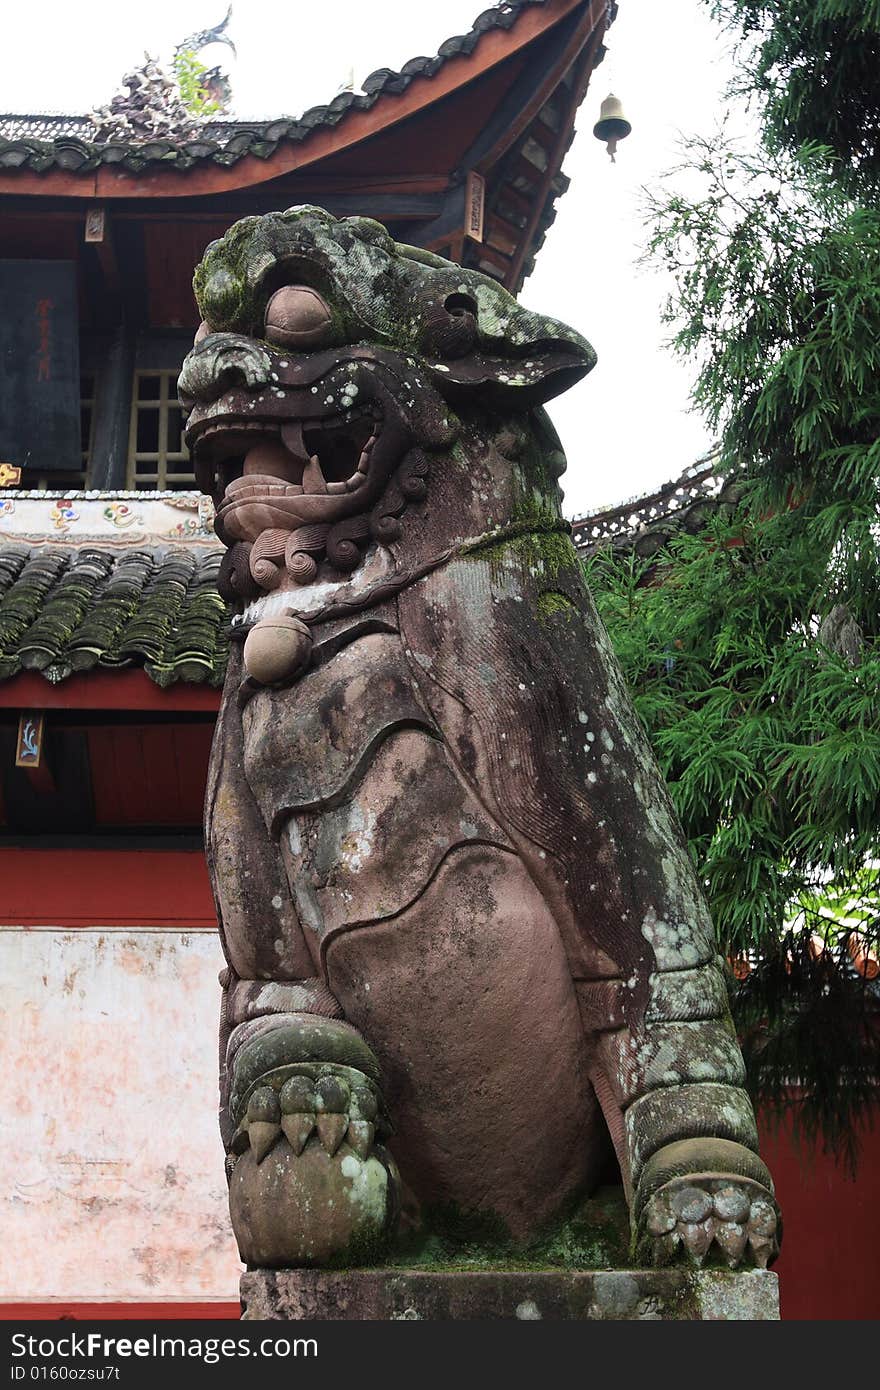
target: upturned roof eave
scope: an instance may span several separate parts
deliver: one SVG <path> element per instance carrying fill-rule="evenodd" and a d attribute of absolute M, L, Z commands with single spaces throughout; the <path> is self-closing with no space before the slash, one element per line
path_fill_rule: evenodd
<path fill-rule="evenodd" d="M 509 0 L 506 5 L 480 14 L 469 34 L 444 44 L 435 60 L 412 60 L 398 73 L 378 73 L 366 81 L 371 90 L 346 103 L 337 98 L 325 108 L 315 108 L 280 135 L 271 152 L 238 153 L 220 144 L 200 155 L 186 152 L 200 142 L 186 141 L 171 148 L 174 165 L 167 154 L 145 159 L 143 146 L 136 156 L 141 168 L 126 168 L 124 156 L 114 163 L 106 157 L 114 142 L 95 147 L 66 138 L 53 143 L 72 154 L 78 144 L 86 153 L 78 168 L 64 168 L 54 161 L 39 173 L 31 166 L 27 148 L 41 142 L 0 141 L 0 162 L 4 152 L 23 156 L 17 168 L 0 168 L 0 193 L 98 200 L 125 198 L 186 198 L 247 189 L 317 164 L 424 111 L 529 46 L 578 9 L 582 9 L 592 31 L 604 19 L 607 0 Z M 38 155 L 38 163 L 52 160 L 54 146 L 46 141 Z M 253 132 L 255 122 L 240 122 L 235 129 Z M 266 122 L 264 129 L 286 125 L 287 121 Z M 155 141 L 157 151 L 170 142 Z"/>

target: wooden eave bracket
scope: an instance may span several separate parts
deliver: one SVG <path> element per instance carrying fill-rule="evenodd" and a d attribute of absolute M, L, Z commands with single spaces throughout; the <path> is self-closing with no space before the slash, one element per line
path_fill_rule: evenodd
<path fill-rule="evenodd" d="M 31 709 L 20 712 L 17 733 L 15 767 L 24 771 L 36 790 L 43 793 L 56 791 L 56 783 L 49 763 L 46 742 L 46 723 L 44 711 Z"/>
<path fill-rule="evenodd" d="M 109 211 L 104 203 L 93 203 L 86 209 L 84 227 L 84 243 L 95 247 L 102 273 L 107 289 L 114 293 L 118 291 L 120 283 L 119 271 Z"/>

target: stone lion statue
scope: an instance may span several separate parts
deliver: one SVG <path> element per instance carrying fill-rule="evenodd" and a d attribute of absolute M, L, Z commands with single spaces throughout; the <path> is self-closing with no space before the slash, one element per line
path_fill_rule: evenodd
<path fill-rule="evenodd" d="M 490 1216 L 515 1241 L 527 1241 L 597 1183 L 612 1144 L 627 1195 L 638 1256 L 663 1263 L 684 1256 L 766 1266 L 778 1250 L 778 1214 L 756 1131 L 710 921 L 668 797 L 589 594 L 559 506 L 564 454 L 542 404 L 587 374 L 596 360 L 588 343 L 565 325 L 526 311 L 493 280 L 393 240 L 378 222 L 302 207 L 241 221 L 207 249 L 194 281 L 203 322 L 178 382 L 197 479 L 216 502 L 225 595 L 235 603 L 231 654 L 205 803 L 208 857 L 226 957 L 221 1040 L 222 1116 L 234 1227 L 244 1262 L 266 1268 L 372 1260 L 403 1220 L 428 1225 L 450 1211 Z"/>

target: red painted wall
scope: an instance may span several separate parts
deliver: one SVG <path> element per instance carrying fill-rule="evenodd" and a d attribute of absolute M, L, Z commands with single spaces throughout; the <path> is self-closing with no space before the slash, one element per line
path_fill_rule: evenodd
<path fill-rule="evenodd" d="M 793 1139 L 790 1121 L 778 1130 L 761 1124 L 761 1153 L 774 1177 L 784 1221 L 782 1253 L 775 1267 L 780 1279 L 782 1317 L 787 1320 L 875 1320 L 880 1316 L 880 1113 L 880 1101 L 864 1124 L 857 1175 L 853 1179 L 834 1157 L 817 1149 L 800 1151 Z"/>
<path fill-rule="evenodd" d="M 240 1319 L 239 1302 L 218 1302 L 196 1303 L 189 1302 L 161 1303 L 80 1303 L 59 1301 L 55 1303 L 36 1303 L 0 1304 L 0 1321 L 56 1320 L 65 1319 L 95 1322 L 122 1320 L 162 1321 L 167 1320 L 201 1320 Z"/>
<path fill-rule="evenodd" d="M 140 826 L 201 828 L 208 765 L 214 724 L 175 724 L 170 722 L 152 725 L 106 725 L 90 728 L 87 733 L 96 826 L 117 829 Z"/>

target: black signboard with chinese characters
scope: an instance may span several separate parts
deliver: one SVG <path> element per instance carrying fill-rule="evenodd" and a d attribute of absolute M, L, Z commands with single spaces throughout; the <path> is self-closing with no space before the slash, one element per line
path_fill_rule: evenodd
<path fill-rule="evenodd" d="M 41 473 L 81 469 L 79 355 L 75 264 L 71 261 L 0 260 L 0 463 L 23 468 L 21 487 Z"/>

